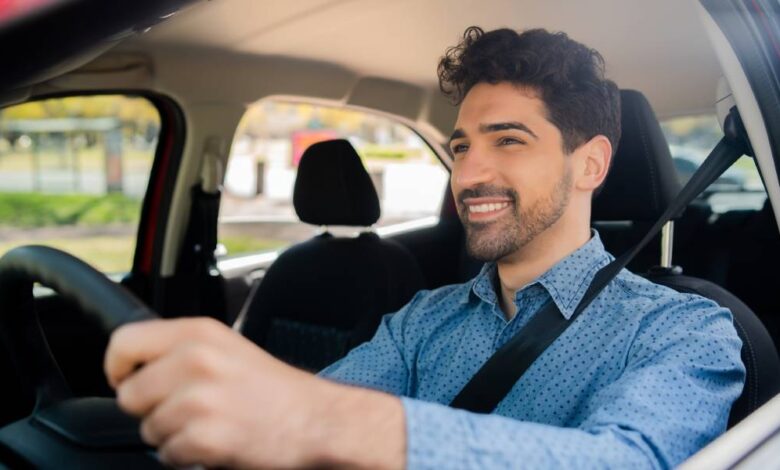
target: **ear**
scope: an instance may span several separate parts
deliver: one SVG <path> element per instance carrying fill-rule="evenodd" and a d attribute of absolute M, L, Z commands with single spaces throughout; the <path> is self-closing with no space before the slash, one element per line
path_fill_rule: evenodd
<path fill-rule="evenodd" d="M 576 185 L 577 189 L 588 191 L 592 191 L 599 187 L 605 179 L 609 170 L 612 157 L 612 146 L 609 140 L 603 135 L 597 135 L 581 146 L 578 150 L 582 160 L 582 171 L 577 180 Z"/>

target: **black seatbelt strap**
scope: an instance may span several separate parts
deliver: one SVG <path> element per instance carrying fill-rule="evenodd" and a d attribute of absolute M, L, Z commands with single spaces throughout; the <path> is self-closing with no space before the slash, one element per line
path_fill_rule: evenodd
<path fill-rule="evenodd" d="M 162 312 L 171 316 L 181 315 L 183 311 L 192 316 L 203 315 L 213 317 L 223 322 L 227 321 L 224 281 L 216 266 L 215 250 L 217 245 L 217 236 L 218 214 L 221 195 L 220 191 L 206 192 L 197 184 L 191 190 L 191 210 L 185 238 L 181 247 L 176 267 L 176 275 L 171 280 L 168 288 L 180 292 L 178 295 L 168 297 Z"/>
<path fill-rule="evenodd" d="M 450 403 L 451 407 L 482 413 L 491 413 L 514 385 L 539 356 L 563 333 L 614 278 L 661 229 L 669 220 L 678 215 L 702 192 L 741 156 L 746 153 L 740 119 L 734 107 L 726 121 L 726 135 L 721 140 L 641 241 L 630 250 L 614 260 L 597 272 L 585 294 L 569 319 L 564 318 L 552 300 L 532 317 L 526 326 L 492 355 Z"/>

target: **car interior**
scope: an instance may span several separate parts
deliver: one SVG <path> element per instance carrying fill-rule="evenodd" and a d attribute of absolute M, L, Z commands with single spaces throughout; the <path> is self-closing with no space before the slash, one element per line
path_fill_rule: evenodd
<path fill-rule="evenodd" d="M 755 126 L 770 128 L 768 113 L 751 112 L 710 31 L 722 13 L 721 30 L 733 31 L 734 16 L 777 12 L 777 6 L 761 0 L 752 11 L 741 2 L 659 0 L 655 2 L 600 0 L 593 2 L 490 0 L 488 8 L 467 0 L 393 1 L 308 0 L 296 2 L 247 0 L 139 2 L 111 10 L 96 0 L 42 2 L 38 9 L 4 14 L 0 7 L 0 43 L 30 43 L 24 51 L 3 52 L 9 72 L 0 77 L 0 110 L 48 99 L 102 95 L 141 97 L 155 108 L 159 121 L 133 238 L 132 265 L 111 279 L 162 318 L 201 314 L 219 319 L 284 361 L 311 371 L 321 370 L 372 336 L 383 315 L 397 311 L 420 290 L 469 281 L 482 266 L 465 251 L 464 234 L 448 184 L 441 188 L 432 217 L 385 226 L 379 218 L 387 212 L 388 176 L 378 177 L 359 139 L 324 134 L 302 150 L 289 183 L 284 215 L 307 227 L 301 236 L 273 249 L 220 255 L 230 190 L 225 183 L 232 163 L 241 160 L 238 141 L 251 108 L 273 101 L 326 105 L 388 119 L 419 138 L 439 167 L 448 172 L 451 162 L 446 145 L 458 109 L 441 96 L 436 84 L 435 62 L 470 24 L 489 29 L 543 27 L 562 32 L 599 50 L 605 58 L 607 74 L 621 87 L 622 135 L 608 179 L 593 203 L 592 223 L 609 251 L 618 257 L 637 244 L 684 187 L 664 126 L 678 117 L 707 115 L 723 124 L 731 107 L 722 108 L 724 88 L 731 87 L 749 139 L 750 166 L 761 182 L 758 192 L 704 190 L 631 260 L 628 269 L 675 290 L 703 295 L 732 310 L 748 374 L 744 392 L 731 410 L 730 428 L 780 394 L 780 298 L 776 294 L 775 266 L 780 262 L 780 186 L 771 162 L 780 152 L 764 145 Z M 102 371 L 102 358 L 113 323 L 87 313 L 83 298 L 37 287 L 32 299 L 47 353 L 57 358 L 51 373 L 62 377 L 68 397 L 112 397 Z M 0 397 L 0 463 L 30 464 L 16 447 L 31 435 L 17 430 L 13 440 L 5 427 L 41 408 L 40 382 L 26 380 L 10 344 L 24 343 L 9 337 L 17 321 L 3 330 L 6 354 L 0 355 L 0 374 L 8 379 Z M 96 408 L 69 408 L 41 418 L 53 427 L 79 412 L 91 417 L 62 426 L 72 443 L 101 440 L 87 422 L 101 416 L 124 436 L 99 445 L 137 450 L 144 447 L 113 408 L 103 402 Z M 0 113 L 0 139 L 12 136 L 4 116 Z M 117 308 L 129 319 L 140 307 L 130 303 Z M 269 214 L 250 214 L 247 231 Z M 724 196 L 734 204 L 724 210 L 714 202 Z M 749 207 L 740 204 L 757 193 L 760 202 Z M 13 297 L 0 281 L 0 299 Z M 68 290 L 68 282 L 57 277 L 55 286 Z M 31 59 L 35 46 L 47 52 Z M 122 302 L 113 291 L 106 302 Z M 31 368 L 47 359 L 26 360 Z M 0 186 L 4 170 L 0 146 Z M 273 135 L 273 120 L 263 122 Z M 7 246 L 27 244 L 20 238 Z"/>

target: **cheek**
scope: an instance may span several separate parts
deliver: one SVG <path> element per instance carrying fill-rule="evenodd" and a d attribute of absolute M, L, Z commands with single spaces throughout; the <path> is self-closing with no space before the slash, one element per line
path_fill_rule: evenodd
<path fill-rule="evenodd" d="M 537 158 L 526 160 L 523 165 L 516 165 L 509 171 L 504 173 L 504 178 L 507 186 L 513 188 L 519 196 L 521 209 L 533 206 L 538 200 L 550 198 L 550 191 L 554 191 L 564 174 L 565 166 L 549 163 L 561 157 L 554 155 L 544 155 Z"/>

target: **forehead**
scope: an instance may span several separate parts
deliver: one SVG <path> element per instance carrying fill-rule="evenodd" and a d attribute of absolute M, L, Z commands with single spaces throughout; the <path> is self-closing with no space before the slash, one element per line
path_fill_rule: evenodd
<path fill-rule="evenodd" d="M 528 126 L 549 124 L 545 105 L 536 92 L 530 88 L 517 86 L 510 83 L 503 82 L 498 84 L 480 83 L 471 88 L 461 104 L 455 128 L 467 131 L 482 124 L 514 121 L 523 123 Z"/>

